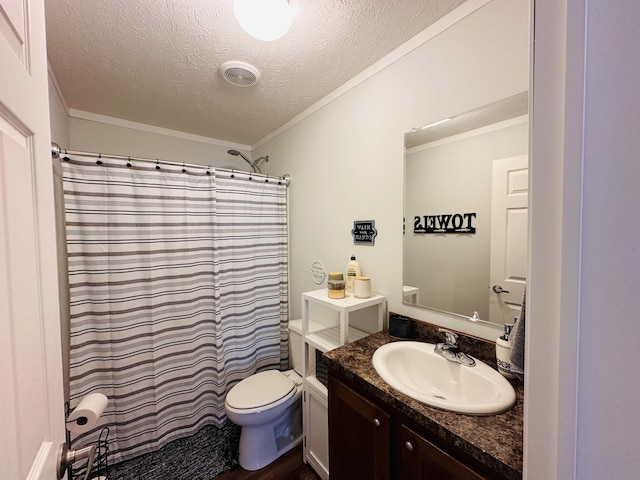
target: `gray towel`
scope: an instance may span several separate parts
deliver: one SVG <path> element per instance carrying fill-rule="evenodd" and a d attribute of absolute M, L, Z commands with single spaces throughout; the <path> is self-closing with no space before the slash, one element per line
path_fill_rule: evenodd
<path fill-rule="evenodd" d="M 521 312 L 512 329 L 509 337 L 510 347 L 511 345 L 510 364 L 511 372 L 517 375 L 521 380 L 524 375 L 525 334 L 526 302 L 526 290 L 524 291 Z"/>

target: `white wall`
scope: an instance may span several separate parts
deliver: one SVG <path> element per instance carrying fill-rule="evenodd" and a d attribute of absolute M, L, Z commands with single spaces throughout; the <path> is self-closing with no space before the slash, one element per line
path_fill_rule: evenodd
<path fill-rule="evenodd" d="M 292 316 L 300 315 L 301 308 L 300 293 L 317 288 L 308 272 L 314 260 L 320 260 L 328 271 L 344 270 L 351 253 L 355 253 L 365 275 L 372 276 L 373 290 L 387 296 L 390 310 L 493 339 L 497 337 L 499 329 L 487 328 L 451 317 L 403 305 L 402 299 L 403 135 L 412 128 L 474 108 L 528 89 L 528 0 L 495 0 L 455 25 L 256 149 L 254 155 L 270 154 L 269 168 L 278 172 L 292 172 L 293 180 L 290 187 L 291 251 L 291 286 Z M 375 220 L 378 233 L 374 246 L 354 246 L 351 231 L 354 220 Z"/>
<path fill-rule="evenodd" d="M 62 176 L 59 160 L 52 160 L 54 187 L 54 203 L 56 211 L 55 221 L 56 225 L 56 237 L 59 290 L 59 297 L 63 369 L 63 387 L 65 400 L 69 400 L 69 352 L 70 340 L 69 317 L 70 302 L 68 285 L 66 237 L 65 228 Z M 48 83 L 51 141 L 62 148 L 69 145 L 69 126 L 68 109 L 56 86 L 55 79 L 49 69 Z"/>
<path fill-rule="evenodd" d="M 491 219 L 493 161 L 528 154 L 528 126 L 526 116 L 434 142 L 407 150 L 405 162 L 405 189 L 404 280 L 405 284 L 419 288 L 419 303 L 443 310 L 472 316 L 476 311 L 482 319 L 489 320 Z M 472 224 L 476 229 L 475 234 L 432 234 L 414 233 L 414 218 L 418 217 L 424 226 L 423 215 L 460 214 L 475 213 Z"/>
<path fill-rule="evenodd" d="M 640 166 L 637 159 L 640 143 L 637 132 L 640 101 L 636 80 L 640 74 L 640 55 L 636 47 L 640 39 L 640 9 L 636 0 L 609 2 L 605 0 L 537 1 L 535 9 L 535 34 L 533 90 L 531 203 L 532 220 L 530 286 L 527 308 L 533 321 L 527 325 L 527 365 L 525 415 L 525 479 L 564 479 L 637 478 L 640 467 L 637 445 L 640 416 L 634 407 L 640 391 L 636 362 L 640 334 L 638 285 L 640 268 L 638 213 Z"/>
<path fill-rule="evenodd" d="M 51 141 L 62 147 L 68 147 L 70 135 L 69 132 L 69 123 L 68 112 L 65 104 L 56 87 L 55 81 L 50 72 L 48 77 L 49 95 L 49 105 L 51 132 Z"/>
<path fill-rule="evenodd" d="M 530 106 L 531 136 L 529 180 L 530 184 L 529 235 L 530 255 L 528 271 L 527 322 L 525 349 L 525 406 L 524 479 L 574 479 L 575 405 L 575 369 L 576 315 L 568 306 L 575 297 L 568 290 L 576 279 L 563 279 L 576 271 L 575 261 L 563 252 L 563 246 L 572 256 L 578 253 L 578 246 L 573 238 L 562 239 L 574 228 L 563 210 L 563 203 L 576 197 L 576 188 L 567 189 L 564 185 L 565 88 L 567 16 L 565 0 L 536 1 L 532 25 L 536 39 L 532 49 L 533 102 Z M 579 180 L 579 173 L 571 179 Z"/>
<path fill-rule="evenodd" d="M 614 3 L 601 0 L 590 0 L 587 4 L 587 44 L 584 119 L 583 193 L 581 237 L 580 309 L 577 423 L 577 478 L 638 478 L 640 474 L 640 458 L 637 437 L 640 430 L 640 415 L 635 407 L 640 394 L 640 377 L 637 362 L 640 334 L 640 225 L 638 211 L 640 204 L 640 162 L 638 156 L 640 149 L 639 121 L 640 99 L 638 80 L 640 76 L 640 58 L 639 43 L 640 7 L 636 0 L 622 0 Z"/>
<path fill-rule="evenodd" d="M 232 168 L 248 171 L 250 167 L 240 157 L 227 154 L 227 149 L 236 149 L 241 151 L 251 159 L 251 155 L 247 146 L 165 129 L 83 112 L 72 111 L 69 122 L 70 138 L 69 148 L 74 150 L 172 161 Z"/>

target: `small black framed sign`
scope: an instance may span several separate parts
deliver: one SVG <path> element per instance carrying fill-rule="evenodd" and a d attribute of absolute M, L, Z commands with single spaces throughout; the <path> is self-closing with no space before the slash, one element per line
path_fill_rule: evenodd
<path fill-rule="evenodd" d="M 365 221 L 354 221 L 354 226 L 351 232 L 354 239 L 354 244 L 369 245 L 374 245 L 375 241 L 375 237 L 377 236 L 377 231 L 375 227 L 375 220 L 369 220 Z"/>

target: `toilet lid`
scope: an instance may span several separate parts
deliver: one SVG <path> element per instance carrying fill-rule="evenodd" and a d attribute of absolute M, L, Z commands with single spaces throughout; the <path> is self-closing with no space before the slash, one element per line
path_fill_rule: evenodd
<path fill-rule="evenodd" d="M 228 393 L 226 399 L 227 404 L 236 409 L 251 409 L 267 405 L 278 401 L 287 396 L 293 395 L 296 387 L 294 382 L 279 371 L 275 370 L 269 370 L 252 375 L 244 379 L 234 386 Z"/>

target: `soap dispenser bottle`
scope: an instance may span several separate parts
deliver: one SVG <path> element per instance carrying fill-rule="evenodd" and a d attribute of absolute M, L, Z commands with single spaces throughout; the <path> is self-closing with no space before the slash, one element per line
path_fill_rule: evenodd
<path fill-rule="evenodd" d="M 507 378 L 517 378 L 511 371 L 510 364 L 511 347 L 508 340 L 513 324 L 504 324 L 504 333 L 496 341 L 496 352 L 497 368 L 500 373 Z"/>
<path fill-rule="evenodd" d="M 348 293 L 353 293 L 354 282 L 355 276 L 361 276 L 361 270 L 359 264 L 356 260 L 355 254 L 352 254 L 351 258 L 346 267 L 346 277 L 345 288 Z"/>

